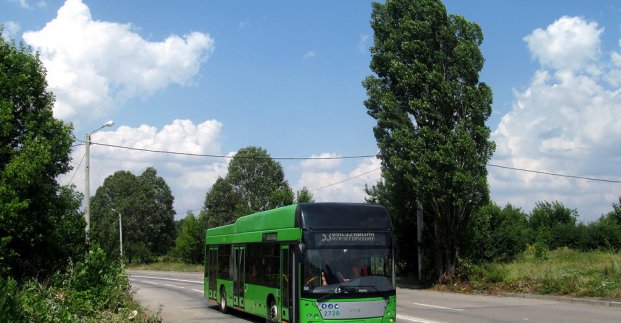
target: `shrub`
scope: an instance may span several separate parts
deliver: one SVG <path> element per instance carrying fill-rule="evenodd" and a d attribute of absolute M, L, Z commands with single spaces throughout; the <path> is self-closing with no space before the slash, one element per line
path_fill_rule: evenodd
<path fill-rule="evenodd" d="M 0 322 L 14 322 L 22 320 L 20 309 L 19 295 L 20 296 L 16 281 L 11 278 L 5 279 L 0 276 Z"/>

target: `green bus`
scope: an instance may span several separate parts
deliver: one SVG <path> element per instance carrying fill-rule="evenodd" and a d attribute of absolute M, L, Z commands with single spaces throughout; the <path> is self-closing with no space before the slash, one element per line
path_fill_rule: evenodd
<path fill-rule="evenodd" d="M 396 308 L 395 256 L 392 224 L 387 209 L 377 205 L 345 203 L 304 203 L 280 208 L 240 217 L 235 223 L 207 230 L 206 236 L 204 294 L 207 299 L 218 304 L 221 311 L 225 313 L 231 308 L 263 317 L 270 322 L 396 322 Z"/>

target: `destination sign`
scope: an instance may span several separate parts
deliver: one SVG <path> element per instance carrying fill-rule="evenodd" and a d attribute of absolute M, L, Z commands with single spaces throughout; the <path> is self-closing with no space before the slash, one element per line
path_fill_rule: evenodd
<path fill-rule="evenodd" d="M 314 240 L 316 246 L 330 246 L 353 245 L 380 246 L 384 246 L 387 245 L 387 237 L 386 233 L 376 232 L 329 232 L 325 233 L 315 233 Z"/>

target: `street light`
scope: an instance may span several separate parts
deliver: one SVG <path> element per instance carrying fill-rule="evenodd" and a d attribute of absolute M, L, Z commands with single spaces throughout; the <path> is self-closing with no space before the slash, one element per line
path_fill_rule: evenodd
<path fill-rule="evenodd" d="M 123 252 L 122 233 L 122 218 L 121 213 L 112 208 L 111 210 L 119 214 L 119 235 L 120 247 L 120 251 L 121 261 L 123 258 Z"/>
<path fill-rule="evenodd" d="M 114 121 L 110 120 L 95 130 L 85 135 L 85 170 L 85 209 L 86 231 L 86 236 L 87 244 L 89 243 L 90 227 L 90 180 L 89 176 L 90 172 L 90 153 L 91 135 L 96 132 L 105 127 L 109 127 L 113 125 Z"/>

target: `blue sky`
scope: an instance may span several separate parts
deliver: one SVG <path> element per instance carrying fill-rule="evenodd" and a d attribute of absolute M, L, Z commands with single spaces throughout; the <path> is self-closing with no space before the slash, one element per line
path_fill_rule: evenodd
<path fill-rule="evenodd" d="M 331 157 L 376 154 L 377 148 L 372 132 L 374 120 L 367 115 L 363 102 L 366 97 L 361 81 L 372 72 L 368 68 L 373 37 L 370 25 L 371 1 L 159 1 L 100 1 L 0 0 L 0 23 L 5 23 L 4 37 L 22 40 L 39 51 L 48 71 L 49 89 L 56 94 L 55 116 L 74 124 L 76 136 L 81 139 L 106 121 L 115 120 L 115 125 L 93 134 L 93 142 L 149 149 L 229 156 L 242 147 L 253 145 L 265 148 L 274 157 Z M 482 26 L 485 38 L 481 49 L 487 61 L 480 77 L 493 88 L 494 96 L 493 113 L 488 122 L 498 147 L 491 164 L 571 175 L 620 180 L 621 122 L 621 54 L 621 5 L 612 0 L 589 2 L 575 0 L 537 1 L 444 1 L 449 13 L 460 14 Z M 138 173 L 153 165 L 172 188 L 179 218 L 188 210 L 200 210 L 206 192 L 218 176 L 225 176 L 228 159 L 154 154 L 94 145 L 91 149 L 91 193 L 101 184 L 104 178 L 121 169 Z M 491 168 L 489 180 L 493 200 L 501 205 L 511 203 L 528 211 L 540 200 L 558 201 L 579 211 L 581 221 L 590 221 L 611 210 L 621 194 L 621 184 L 595 182 Z M 364 184 L 373 185 L 379 178 L 379 161 L 371 157 L 349 160 L 280 160 L 293 190 L 307 186 L 319 201 L 362 201 Z M 58 179 L 62 183 L 75 183 L 79 191 L 84 187 L 83 146 L 77 146 L 73 154 L 75 171 Z"/>

